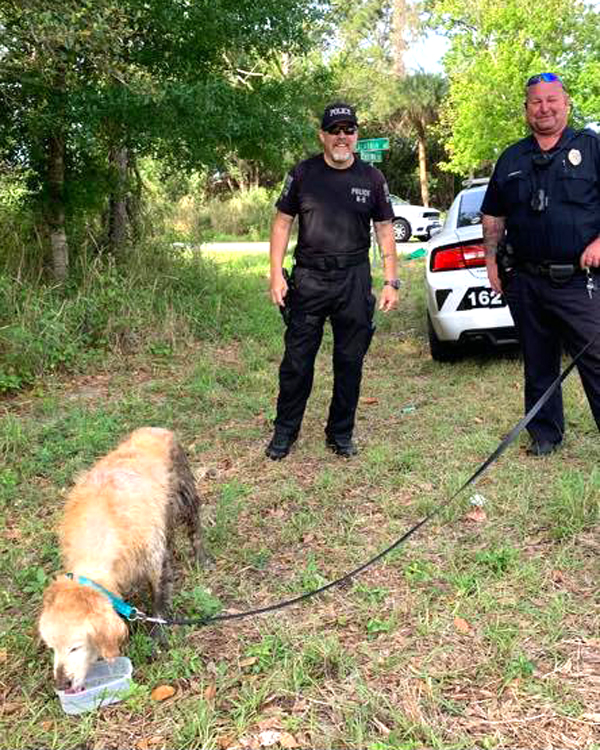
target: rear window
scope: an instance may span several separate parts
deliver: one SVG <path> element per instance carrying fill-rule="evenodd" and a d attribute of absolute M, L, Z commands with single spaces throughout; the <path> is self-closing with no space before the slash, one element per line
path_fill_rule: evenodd
<path fill-rule="evenodd" d="M 461 198 L 458 216 L 457 227 L 462 227 L 481 224 L 481 207 L 486 190 L 471 190 L 464 193 Z"/>

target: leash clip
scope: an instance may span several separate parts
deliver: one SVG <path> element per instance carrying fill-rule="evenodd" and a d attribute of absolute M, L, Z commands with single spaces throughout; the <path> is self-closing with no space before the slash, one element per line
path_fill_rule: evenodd
<path fill-rule="evenodd" d="M 126 619 L 131 622 L 138 621 L 146 621 L 148 618 L 143 611 L 140 610 L 135 607 L 131 607 L 131 608 L 127 615 L 126 614 Z"/>

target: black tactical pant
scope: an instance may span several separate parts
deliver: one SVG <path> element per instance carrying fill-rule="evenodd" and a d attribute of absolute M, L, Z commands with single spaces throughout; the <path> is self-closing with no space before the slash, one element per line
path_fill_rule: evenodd
<path fill-rule="evenodd" d="M 519 334 L 523 352 L 525 376 L 525 409 L 527 413 L 559 374 L 563 344 L 570 355 L 575 356 L 600 330 L 600 274 L 594 275 L 596 289 L 590 297 L 586 288 L 586 274 L 576 272 L 568 282 L 561 284 L 554 283 L 546 276 L 535 275 L 519 269 L 511 279 L 505 294 Z M 562 393 L 559 387 L 529 424 L 528 429 L 533 440 L 560 443 L 564 433 L 564 419 Z M 597 425 L 600 430 L 600 336 L 577 364 L 582 383 Z"/>
<path fill-rule="evenodd" d="M 375 299 L 371 292 L 371 277 L 369 261 L 346 269 L 319 270 L 296 266 L 293 273 L 293 286 L 285 300 L 292 310 L 285 336 L 285 351 L 279 373 L 280 387 L 275 424 L 277 431 L 294 437 L 299 431 L 308 398 L 312 389 L 315 359 L 321 343 L 325 319 L 330 318 L 334 340 L 333 363 L 334 384 L 326 430 L 327 435 L 333 438 L 351 437 L 359 398 L 363 362 L 374 331 L 373 320 Z"/>

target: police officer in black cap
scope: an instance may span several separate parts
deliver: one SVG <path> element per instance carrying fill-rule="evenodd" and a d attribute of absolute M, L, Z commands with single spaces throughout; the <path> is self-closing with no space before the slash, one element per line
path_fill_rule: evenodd
<path fill-rule="evenodd" d="M 596 423 L 600 429 L 600 179 L 600 139 L 591 130 L 575 131 L 568 126 L 569 97 L 560 78 L 551 72 L 530 77 L 526 85 L 525 115 L 532 132 L 530 136 L 508 147 L 499 158 L 482 205 L 484 238 L 490 284 L 494 290 L 505 293 L 522 342 L 525 374 L 525 409 L 529 410 L 559 374 L 562 343 L 573 356 L 591 341 L 595 341 L 578 363 L 579 373 Z M 562 393 L 559 388 L 529 424 L 531 443 L 527 453 L 538 456 L 549 455 L 561 444 L 564 432 Z M 506 264 L 506 251 L 501 248 L 506 232 L 506 249 L 511 251 L 511 272 L 508 277 L 498 273 Z"/>
<path fill-rule="evenodd" d="M 297 438 L 307 401 L 312 388 L 315 358 L 321 343 L 325 319 L 330 319 L 334 341 L 333 364 L 334 386 L 325 433 L 327 446 L 338 455 L 350 457 L 357 453 L 352 437 L 359 395 L 363 361 L 372 337 L 375 300 L 371 292 L 371 277 L 369 260 L 370 226 L 372 219 L 383 255 L 385 280 L 378 308 L 386 312 L 397 306 L 398 289 L 396 252 L 392 221 L 394 215 L 385 178 L 379 170 L 357 158 L 354 152 L 358 136 L 358 123 L 353 106 L 338 101 L 324 109 L 319 136 L 324 152 L 297 164 L 288 175 L 277 205 L 277 212 L 272 226 L 270 248 L 270 288 L 272 301 L 289 312 L 285 341 L 285 352 L 278 375 L 280 385 L 274 434 L 266 449 L 266 455 L 275 461 L 284 458 Z M 290 285 L 284 276 L 282 266 L 295 216 L 300 220 L 294 267 Z"/>

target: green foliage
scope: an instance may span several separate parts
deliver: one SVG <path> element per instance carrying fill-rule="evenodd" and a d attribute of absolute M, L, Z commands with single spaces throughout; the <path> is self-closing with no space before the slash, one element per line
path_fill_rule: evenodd
<path fill-rule="evenodd" d="M 0 392 L 9 392 L 28 386 L 44 373 L 81 371 L 92 360 L 110 352 L 126 355 L 144 351 L 163 357 L 195 339 L 236 338 L 251 330 L 260 336 L 278 322 L 276 315 L 264 317 L 264 311 L 256 315 L 245 309 L 266 284 L 259 274 L 250 285 L 237 274 L 221 269 L 198 253 L 185 257 L 160 244 L 150 244 L 119 266 L 109 258 L 82 258 L 75 276 L 65 290 L 37 282 L 17 282 L 9 275 L 0 275 Z M 268 309 L 268 300 L 264 297 L 264 307 Z"/>
<path fill-rule="evenodd" d="M 225 198 L 210 198 L 200 204 L 188 195 L 183 200 L 183 208 L 187 216 L 187 222 L 180 220 L 179 225 L 181 229 L 189 227 L 187 236 L 191 238 L 200 238 L 204 241 L 241 238 L 252 241 L 268 239 L 273 216 L 276 193 L 261 187 L 256 187 L 237 192 Z"/>
<path fill-rule="evenodd" d="M 173 602 L 173 610 L 179 613 L 181 609 L 187 617 L 210 617 L 219 613 L 223 607 L 219 600 L 203 587 L 197 586 L 181 592 L 175 595 Z"/>
<path fill-rule="evenodd" d="M 597 80 L 594 76 L 597 57 L 599 15 L 580 0 L 543 0 L 533 5 L 527 0 L 509 0 L 501 4 L 490 0 L 430 0 L 428 6 L 432 14 L 432 25 L 448 34 L 452 43 L 444 61 L 450 83 L 450 92 L 443 119 L 448 138 L 448 168 L 464 174 L 494 162 L 504 148 L 527 133 L 523 118 L 524 83 L 530 75 L 550 70 L 560 73 L 564 79 L 575 103 L 588 118 L 599 119 Z"/>
<path fill-rule="evenodd" d="M 36 208 L 49 228 L 65 213 L 70 241 L 77 230 L 99 236 L 109 197 L 134 188 L 119 181 L 111 154 L 126 146 L 134 170 L 135 158 L 152 153 L 177 168 L 196 171 L 200 165 L 222 169 L 232 155 L 281 166 L 282 153 L 299 151 L 308 138 L 307 118 L 295 116 L 300 104 L 312 100 L 328 77 L 321 64 L 282 69 L 282 56 L 302 56 L 310 44 L 307 30 L 320 11 L 310 0 L 258 0 L 238 3 L 222 0 L 182 4 L 177 0 L 83 0 L 67 0 L 59 5 L 43 0 L 24 3 L 4 3 L 0 8 L 0 46 L 3 50 L 0 77 L 0 157 L 12 170 L 28 172 L 28 190 L 10 198 L 20 198 Z M 79 243 L 72 243 L 71 252 L 80 250 Z"/>
<path fill-rule="evenodd" d="M 553 494 L 548 505 L 548 512 L 552 522 L 553 536 L 558 539 L 567 539 L 593 526 L 597 523 L 600 513 L 600 471 L 594 470 L 589 474 L 584 474 L 577 470 L 569 470 L 564 473 Z"/>

